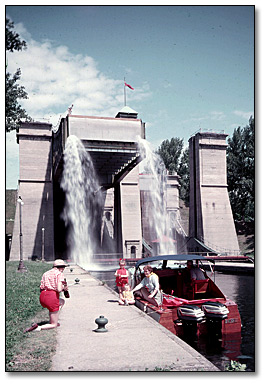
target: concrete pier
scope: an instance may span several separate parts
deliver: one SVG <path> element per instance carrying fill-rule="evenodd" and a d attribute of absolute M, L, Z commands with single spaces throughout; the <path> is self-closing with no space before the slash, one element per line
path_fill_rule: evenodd
<path fill-rule="evenodd" d="M 119 306 L 118 301 L 118 294 L 99 281 L 95 279 L 87 272 L 76 265 L 66 268 L 64 274 L 68 282 L 70 297 L 66 302 L 60 314 L 60 326 L 57 330 L 57 347 L 52 363 L 52 371 L 156 371 L 160 370 L 177 371 L 220 371 L 216 367 L 199 353 L 144 313 L 134 306 Z M 97 326 L 94 320 L 103 314 L 108 320 L 106 327 L 109 332 L 101 333 L 94 332 Z M 75 284 L 76 277 L 80 280 L 79 284 Z"/>

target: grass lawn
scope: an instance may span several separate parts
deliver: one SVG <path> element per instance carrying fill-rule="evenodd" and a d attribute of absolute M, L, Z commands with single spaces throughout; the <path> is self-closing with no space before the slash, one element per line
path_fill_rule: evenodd
<path fill-rule="evenodd" d="M 17 272 L 19 262 L 11 262 L 6 262 L 6 371 L 49 371 L 51 364 L 51 359 L 55 351 L 56 343 L 56 329 L 42 331 L 40 332 L 32 332 L 24 334 L 23 331 L 26 327 L 30 326 L 32 322 L 43 323 L 49 321 L 48 309 L 43 309 L 39 302 L 39 289 L 41 278 L 43 273 L 53 266 L 47 263 L 28 261 L 24 262 L 27 272 L 23 273 Z"/>

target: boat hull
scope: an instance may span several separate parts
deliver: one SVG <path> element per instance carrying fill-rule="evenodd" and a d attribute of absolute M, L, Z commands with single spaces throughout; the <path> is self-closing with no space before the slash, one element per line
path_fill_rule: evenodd
<path fill-rule="evenodd" d="M 227 307 L 229 312 L 227 318 L 221 320 L 223 321 L 205 318 L 201 323 L 179 320 L 177 312 L 177 307 L 169 307 L 171 308 L 164 307 L 160 308 L 155 306 L 140 298 L 136 298 L 136 306 L 159 323 L 164 327 L 174 334 L 182 338 L 193 333 L 197 338 L 214 334 L 224 339 L 229 338 L 230 335 L 234 335 L 237 338 L 241 337 L 241 320 L 237 305 L 236 303 L 229 299 L 225 300 L 216 299 L 187 301 L 187 303 L 201 307 L 205 302 L 210 301 L 214 302 L 218 301 Z"/>
<path fill-rule="evenodd" d="M 174 334 L 187 341 L 192 338 L 197 342 L 205 340 L 209 342 L 216 340 L 223 348 L 228 349 L 228 357 L 234 359 L 240 354 L 241 342 L 241 317 L 236 303 L 226 297 L 211 278 L 206 274 L 205 265 L 208 261 L 211 263 L 210 268 L 213 275 L 211 258 L 194 255 L 167 255 L 163 256 L 149 257 L 142 259 L 137 262 L 133 277 L 135 286 L 140 283 L 144 275 L 140 269 L 141 266 L 147 263 L 152 265 L 153 272 L 158 276 L 159 280 L 160 289 L 162 289 L 162 307 L 155 306 L 149 303 L 139 295 L 135 293 L 136 301 L 136 306 L 153 318 L 160 324 Z M 190 268 L 183 267 L 182 262 L 189 262 L 192 261 L 192 269 L 196 274 L 196 279 L 191 277 Z"/>

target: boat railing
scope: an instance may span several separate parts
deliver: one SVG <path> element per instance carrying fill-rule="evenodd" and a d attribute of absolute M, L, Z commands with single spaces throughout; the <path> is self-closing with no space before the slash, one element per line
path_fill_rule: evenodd
<path fill-rule="evenodd" d="M 189 250 L 188 255 L 198 255 L 198 260 L 199 258 L 199 256 L 207 257 L 211 260 L 212 259 L 220 262 L 224 261 L 231 262 L 229 261 L 239 262 L 244 261 L 242 262 L 247 262 L 254 263 L 254 258 L 250 256 L 244 255 L 226 255 L 206 253 L 205 251 L 197 252 L 199 251 L 193 251 L 195 252 L 190 251 Z"/>

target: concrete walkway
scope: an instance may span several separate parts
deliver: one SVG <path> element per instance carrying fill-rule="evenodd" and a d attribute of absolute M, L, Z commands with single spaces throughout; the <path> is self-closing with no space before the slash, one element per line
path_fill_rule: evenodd
<path fill-rule="evenodd" d="M 219 371 L 213 364 L 196 351 L 144 313 L 134 306 L 118 306 L 118 294 L 94 278 L 87 272 L 77 266 L 71 266 L 66 268 L 64 273 L 69 286 L 70 296 L 61 312 L 59 321 L 61 325 L 57 330 L 57 347 L 52 363 L 52 371 L 152 371 L 160 369 L 166 369 L 172 371 Z M 95 319 L 103 314 L 108 320 L 107 328 L 109 332 L 103 333 L 98 333 L 94 331 L 97 327 Z M 75 277 L 80 279 L 79 284 L 75 284 Z"/>

